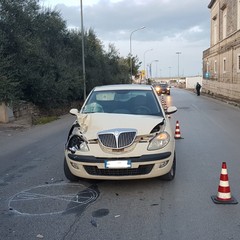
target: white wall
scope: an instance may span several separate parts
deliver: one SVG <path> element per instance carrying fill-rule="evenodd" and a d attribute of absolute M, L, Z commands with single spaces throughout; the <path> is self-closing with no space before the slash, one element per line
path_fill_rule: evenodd
<path fill-rule="evenodd" d="M 11 110 L 8 106 L 7 107 L 5 103 L 0 103 L 0 122 L 3 123 L 8 123 L 10 121 L 14 120 L 14 117 L 12 109 Z"/>
<path fill-rule="evenodd" d="M 195 77 L 186 77 L 186 88 L 191 89 L 195 89 L 195 87 L 198 81 L 202 86 L 202 78 L 203 80 L 202 76 L 197 76 Z"/>

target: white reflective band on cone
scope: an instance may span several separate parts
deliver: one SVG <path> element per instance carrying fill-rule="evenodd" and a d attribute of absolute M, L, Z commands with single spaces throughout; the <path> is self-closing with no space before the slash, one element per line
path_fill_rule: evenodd
<path fill-rule="evenodd" d="M 221 174 L 223 175 L 227 175 L 227 169 L 222 169 Z"/>
<path fill-rule="evenodd" d="M 229 187 L 229 182 L 227 181 L 223 181 L 221 179 L 219 185 L 222 187 Z"/>
<path fill-rule="evenodd" d="M 219 191 L 218 196 L 218 198 L 221 199 L 226 200 L 231 199 L 231 194 L 229 193 L 220 193 Z"/>

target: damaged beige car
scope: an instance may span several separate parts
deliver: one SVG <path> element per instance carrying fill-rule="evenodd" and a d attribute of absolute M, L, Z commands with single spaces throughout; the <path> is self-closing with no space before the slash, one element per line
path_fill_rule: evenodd
<path fill-rule="evenodd" d="M 165 113 L 158 97 L 152 86 L 146 85 L 122 84 L 124 85 L 112 85 L 96 87 L 91 92 L 87 98 L 80 111 L 71 108 L 70 113 L 76 116 L 76 120 L 70 130 L 65 148 L 64 170 L 66 178 L 72 181 L 76 181 L 80 178 L 113 180 L 134 179 L 149 178 L 162 176 L 164 180 L 174 180 L 176 168 L 175 145 L 174 135 L 171 129 L 170 120 L 167 116 L 177 111 L 176 107 L 170 106 Z"/>

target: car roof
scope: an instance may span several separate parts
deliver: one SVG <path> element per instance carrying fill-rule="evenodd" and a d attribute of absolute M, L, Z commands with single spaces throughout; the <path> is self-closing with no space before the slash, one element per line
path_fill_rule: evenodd
<path fill-rule="evenodd" d="M 115 90 L 152 90 L 152 89 L 151 85 L 146 85 L 142 84 L 144 85 L 136 84 L 118 84 L 114 85 L 108 85 L 98 86 L 94 88 L 94 91 L 98 91 Z"/>

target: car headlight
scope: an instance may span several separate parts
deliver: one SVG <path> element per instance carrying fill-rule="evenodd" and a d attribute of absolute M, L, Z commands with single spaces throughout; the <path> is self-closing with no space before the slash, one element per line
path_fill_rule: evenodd
<path fill-rule="evenodd" d="M 81 151 L 85 152 L 89 151 L 88 145 L 87 145 L 86 141 L 84 141 L 81 137 L 77 135 L 73 135 L 69 140 L 67 145 L 67 149 L 73 153 L 75 153 L 77 151 Z"/>
<path fill-rule="evenodd" d="M 170 139 L 170 135 L 166 132 L 162 132 L 160 133 L 153 138 L 150 142 L 148 146 L 148 149 L 149 151 L 156 150 L 163 148 L 169 143 Z"/>

